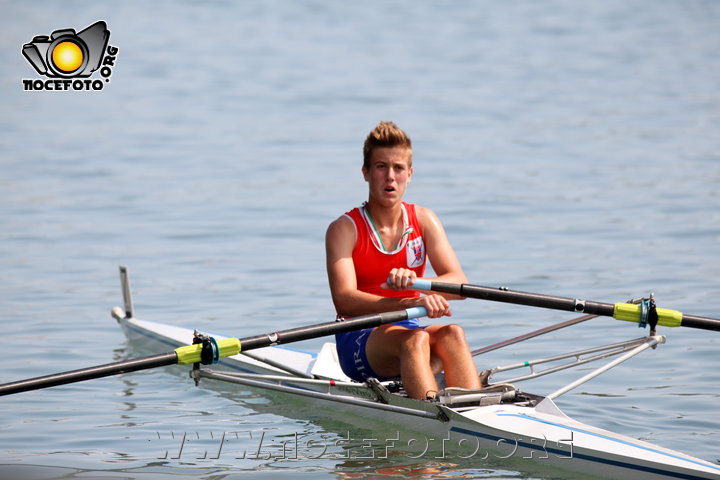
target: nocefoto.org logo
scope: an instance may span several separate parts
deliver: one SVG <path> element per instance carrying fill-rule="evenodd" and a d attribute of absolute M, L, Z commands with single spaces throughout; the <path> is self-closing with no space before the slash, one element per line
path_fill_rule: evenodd
<path fill-rule="evenodd" d="M 22 53 L 38 73 L 49 79 L 22 79 L 24 91 L 62 90 L 91 91 L 101 91 L 110 80 L 119 49 L 108 44 L 110 33 L 104 21 L 99 21 L 78 32 L 71 28 L 52 31 L 50 36 L 42 35 L 36 36 L 22 47 Z M 93 79 L 87 78 L 99 70 L 100 78 Z"/>

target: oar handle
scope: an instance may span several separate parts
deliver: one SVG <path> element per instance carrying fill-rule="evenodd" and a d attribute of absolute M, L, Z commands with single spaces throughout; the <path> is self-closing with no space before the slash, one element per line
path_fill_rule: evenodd
<path fill-rule="evenodd" d="M 613 304 L 580 299 L 509 290 L 505 287 L 497 288 L 466 284 L 457 284 L 420 279 L 416 279 L 411 288 L 420 290 L 454 294 L 463 297 L 567 311 L 577 312 L 610 317 L 620 320 L 638 322 L 642 321 L 643 309 L 641 305 L 629 303 L 617 303 Z M 720 319 L 705 317 L 686 315 L 676 310 L 657 308 L 658 325 L 673 327 L 681 326 L 709 330 L 720 331 Z"/>
<path fill-rule="evenodd" d="M 418 290 L 432 291 L 432 288 L 433 282 L 430 280 L 422 278 L 416 278 L 411 288 Z"/>

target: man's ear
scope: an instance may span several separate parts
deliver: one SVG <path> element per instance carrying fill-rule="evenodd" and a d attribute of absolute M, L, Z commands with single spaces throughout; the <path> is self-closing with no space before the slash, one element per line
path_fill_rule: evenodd
<path fill-rule="evenodd" d="M 369 170 L 364 166 L 362 166 L 361 170 L 363 174 L 364 179 L 367 183 L 369 180 L 368 176 L 369 174 Z"/>

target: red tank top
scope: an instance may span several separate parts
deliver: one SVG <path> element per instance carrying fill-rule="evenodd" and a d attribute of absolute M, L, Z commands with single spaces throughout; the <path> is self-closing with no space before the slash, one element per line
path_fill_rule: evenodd
<path fill-rule="evenodd" d="M 392 268 L 410 268 L 420 277 L 424 276 L 426 261 L 425 248 L 422 236 L 422 230 L 416 215 L 415 205 L 402 202 L 405 231 L 400 243 L 391 251 L 385 251 L 382 242 L 373 225 L 364 207 L 358 207 L 345 214 L 355 224 L 356 242 L 352 256 L 356 274 L 357 286 L 360 291 L 386 297 L 420 297 L 420 292 L 415 290 L 401 291 L 380 288 L 380 285 L 386 282 L 388 274 Z"/>

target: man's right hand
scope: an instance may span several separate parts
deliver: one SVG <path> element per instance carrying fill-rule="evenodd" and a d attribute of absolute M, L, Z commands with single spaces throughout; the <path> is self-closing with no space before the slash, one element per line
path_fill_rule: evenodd
<path fill-rule="evenodd" d="M 444 316 L 452 316 L 452 311 L 451 313 L 449 303 L 443 296 L 436 294 L 432 294 L 420 297 L 415 300 L 414 306 L 419 306 L 423 307 L 427 310 L 429 318 L 438 318 Z"/>

